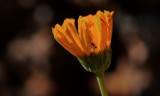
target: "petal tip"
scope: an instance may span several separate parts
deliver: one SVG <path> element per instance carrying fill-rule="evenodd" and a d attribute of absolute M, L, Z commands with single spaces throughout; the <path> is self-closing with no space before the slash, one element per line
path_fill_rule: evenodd
<path fill-rule="evenodd" d="M 116 11 L 111 11 L 110 13 L 112 16 L 115 12 Z"/>

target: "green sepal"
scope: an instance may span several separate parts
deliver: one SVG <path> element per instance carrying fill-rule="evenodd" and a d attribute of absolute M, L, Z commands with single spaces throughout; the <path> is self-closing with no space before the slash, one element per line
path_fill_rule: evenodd
<path fill-rule="evenodd" d="M 86 71 L 91 72 L 97 73 L 98 72 L 103 72 L 108 69 L 109 65 L 110 67 L 111 59 L 112 52 L 111 47 L 109 50 L 105 50 L 104 52 L 97 54 L 99 55 L 95 54 L 91 54 L 90 56 L 86 56 L 79 58 L 78 59 L 81 64 L 85 69 Z"/>

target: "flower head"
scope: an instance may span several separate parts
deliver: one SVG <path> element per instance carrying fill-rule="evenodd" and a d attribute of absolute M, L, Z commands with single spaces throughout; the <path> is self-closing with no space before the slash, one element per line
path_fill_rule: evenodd
<path fill-rule="evenodd" d="M 55 28 L 52 29 L 52 33 L 53 33 L 56 40 L 68 51 L 75 56 L 78 57 L 90 56 L 92 54 L 98 54 L 104 51 L 109 49 L 111 44 L 112 30 L 113 22 L 112 17 L 114 12 L 104 11 L 105 12 L 97 11 L 97 14 L 93 15 L 89 15 L 84 17 L 80 16 L 79 15 L 78 22 L 78 33 L 75 25 L 75 20 L 73 19 L 65 19 L 63 25 L 61 26 L 58 24 L 56 24 Z"/>
<path fill-rule="evenodd" d="M 73 19 L 65 19 L 63 25 L 61 26 L 58 24 L 55 25 L 55 28 L 52 28 L 52 32 L 56 40 L 68 51 L 72 54 L 77 57 L 80 62 L 86 70 L 92 72 L 99 71 L 107 69 L 110 64 L 111 54 L 111 47 L 110 49 L 111 44 L 112 32 L 113 25 L 113 21 L 112 17 L 114 12 L 113 11 L 111 12 L 104 10 L 104 12 L 99 11 L 94 15 L 83 16 L 79 16 L 78 21 L 78 33 L 75 25 L 75 20 Z"/>

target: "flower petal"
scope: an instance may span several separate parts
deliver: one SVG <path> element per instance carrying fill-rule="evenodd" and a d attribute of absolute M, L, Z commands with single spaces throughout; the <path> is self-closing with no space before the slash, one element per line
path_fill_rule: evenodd
<path fill-rule="evenodd" d="M 108 11 L 104 11 L 104 13 L 107 24 L 109 31 L 107 35 L 106 47 L 109 48 L 111 45 L 112 32 L 113 28 L 113 17 L 114 11 L 110 12 Z"/>
<path fill-rule="evenodd" d="M 52 28 L 52 32 L 54 35 L 54 37 L 59 44 L 60 42 L 60 46 L 61 45 L 68 51 L 73 55 L 75 56 L 79 56 L 76 51 L 76 50 L 73 49 L 70 44 L 71 40 L 70 42 L 69 39 L 65 38 L 67 37 L 63 35 L 62 32 L 59 31 L 54 28 Z M 55 26 L 59 26 L 61 25 L 57 25 Z"/>
<path fill-rule="evenodd" d="M 100 39 L 101 37 L 100 46 L 100 51 L 103 52 L 105 48 L 105 43 L 107 39 L 108 26 L 106 26 L 106 23 L 104 13 L 100 11 L 97 11 L 97 14 L 100 18 L 100 27 L 101 25 L 100 30 L 100 37 L 101 35 Z"/>
<path fill-rule="evenodd" d="M 86 55 L 89 56 L 89 52 L 87 46 L 86 39 L 83 37 L 85 37 L 84 34 L 85 36 L 83 28 L 81 23 L 83 23 L 83 20 L 81 20 L 82 18 L 82 16 L 79 16 L 78 21 L 78 31 L 80 40 L 83 48 Z"/>
<path fill-rule="evenodd" d="M 80 39 L 77 32 L 75 25 L 74 21 L 75 23 L 75 20 L 73 19 L 67 19 L 69 18 L 65 19 L 63 24 L 62 27 L 65 31 L 64 30 L 64 34 L 65 36 L 69 36 L 69 38 L 70 38 L 72 42 L 72 46 L 77 52 L 80 56 L 83 56 L 84 54 L 83 49 L 81 44 Z"/>
<path fill-rule="evenodd" d="M 80 38 L 84 40 L 81 40 L 83 44 L 84 41 L 86 48 L 87 48 L 89 53 L 98 53 L 99 51 L 97 47 L 98 43 L 97 38 L 97 30 L 98 28 L 96 29 L 97 26 L 95 26 L 95 16 L 91 15 L 89 15 L 85 17 L 81 17 L 80 15 L 78 22 Z"/>

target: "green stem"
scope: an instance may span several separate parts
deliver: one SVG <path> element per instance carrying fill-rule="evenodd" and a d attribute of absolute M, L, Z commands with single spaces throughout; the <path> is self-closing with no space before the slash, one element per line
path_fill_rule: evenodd
<path fill-rule="evenodd" d="M 105 86 L 104 79 L 104 72 L 98 72 L 100 73 L 96 73 L 96 79 L 97 77 L 98 85 L 99 85 L 102 96 L 108 96 Z"/>

